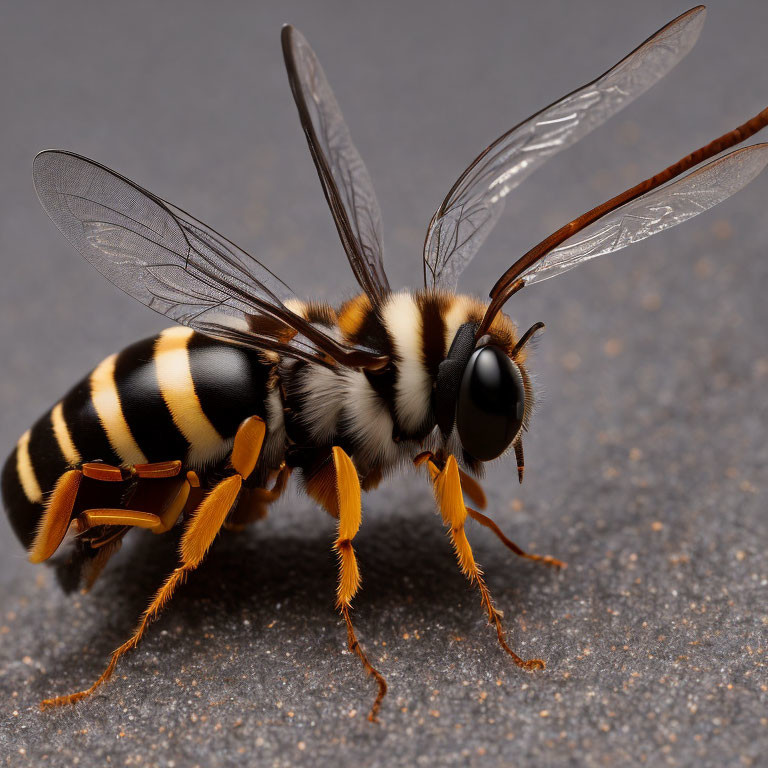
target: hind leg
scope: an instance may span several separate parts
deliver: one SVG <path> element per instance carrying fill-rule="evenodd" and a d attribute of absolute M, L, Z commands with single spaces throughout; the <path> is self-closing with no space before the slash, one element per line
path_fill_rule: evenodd
<path fill-rule="evenodd" d="M 155 594 L 151 602 L 140 618 L 139 623 L 131 637 L 114 651 L 105 670 L 90 688 L 75 693 L 44 700 L 40 706 L 44 709 L 75 703 L 90 695 L 111 677 L 120 657 L 137 646 L 149 626 L 171 599 L 177 587 L 183 583 L 189 573 L 201 563 L 238 499 L 243 481 L 254 469 L 259 457 L 265 434 L 265 424 L 259 417 L 252 417 L 244 422 L 238 430 L 231 457 L 234 473 L 220 481 L 208 494 L 195 511 L 182 537 L 180 545 L 180 565 L 174 570 Z"/>
<path fill-rule="evenodd" d="M 199 494 L 193 488 L 200 484 L 195 472 L 188 472 L 186 477 L 178 476 L 169 478 L 133 479 L 124 483 L 109 483 L 113 488 L 106 493 L 99 487 L 105 484 L 86 479 L 81 487 L 69 532 L 74 534 L 73 545 L 55 564 L 58 580 L 65 591 L 71 591 L 79 586 L 83 592 L 89 591 L 111 558 L 121 548 L 122 540 L 133 528 L 144 528 L 155 534 L 161 534 L 171 529 L 182 515 L 191 513 L 200 501 Z M 103 504 L 118 504 L 114 508 Z"/>
<path fill-rule="evenodd" d="M 67 533 L 80 486 L 82 478 L 82 470 L 69 470 L 59 478 L 47 503 L 35 536 L 28 554 L 30 562 L 39 563 L 49 559 L 56 551 Z"/>
<path fill-rule="evenodd" d="M 182 468 L 180 460 L 133 466 L 127 470 L 99 462 L 87 463 L 63 473 L 57 482 L 47 502 L 28 556 L 31 562 L 39 563 L 49 559 L 58 549 L 69 529 L 84 479 L 110 484 L 122 483 L 132 477 L 143 481 L 168 479 L 177 476 Z M 78 534 L 97 524 L 123 525 L 168 530 L 162 525 L 176 508 L 181 511 L 178 498 L 164 505 L 164 519 L 160 522 L 155 514 L 147 518 L 146 513 L 132 513 L 123 509 L 97 510 L 87 510 L 80 515 L 76 526 Z M 96 522 L 97 513 L 111 511 L 111 519 Z M 91 513 L 92 520 L 86 517 Z"/>

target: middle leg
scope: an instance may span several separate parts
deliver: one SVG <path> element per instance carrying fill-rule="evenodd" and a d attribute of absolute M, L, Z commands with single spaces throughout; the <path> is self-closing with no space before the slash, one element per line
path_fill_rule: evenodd
<path fill-rule="evenodd" d="M 373 667 L 359 643 L 350 616 L 351 600 L 360 587 L 360 575 L 352 544 L 352 540 L 359 529 L 361 522 L 361 493 L 358 473 L 349 456 L 339 447 L 334 447 L 332 451 L 336 482 L 338 510 L 338 535 L 334 547 L 339 557 L 339 577 L 337 589 L 337 607 L 343 615 L 346 624 L 349 650 L 359 657 L 366 670 L 376 681 L 378 685 L 377 696 L 367 718 L 372 722 L 376 722 L 381 703 L 387 691 L 387 685 L 383 676 Z"/>
<path fill-rule="evenodd" d="M 361 489 L 358 473 L 351 459 L 342 448 L 337 446 L 332 448 L 330 457 L 318 467 L 306 481 L 306 490 L 326 511 L 338 520 L 337 536 L 334 547 L 339 559 L 339 569 L 336 593 L 336 605 L 345 620 L 349 650 L 357 655 L 366 670 L 377 682 L 378 692 L 368 717 L 371 722 L 376 722 L 381 703 L 387 691 L 386 681 L 377 669 L 370 663 L 357 638 L 350 615 L 351 601 L 359 589 L 361 580 L 358 566 L 352 543 L 361 523 Z"/>

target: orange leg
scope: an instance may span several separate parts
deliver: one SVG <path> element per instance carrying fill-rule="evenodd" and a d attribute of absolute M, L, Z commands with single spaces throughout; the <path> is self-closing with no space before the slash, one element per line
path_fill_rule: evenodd
<path fill-rule="evenodd" d="M 41 710 L 75 703 L 90 695 L 110 678 L 120 657 L 137 646 L 149 625 L 156 619 L 172 597 L 176 589 L 202 561 L 239 497 L 244 477 L 253 470 L 258 460 L 265 435 L 265 423 L 257 417 L 253 417 L 242 423 L 236 435 L 231 460 L 235 473 L 224 479 L 212 489 L 195 511 L 182 537 L 180 548 L 181 565 L 170 574 L 140 618 L 139 624 L 130 639 L 114 651 L 106 668 L 96 682 L 87 689 L 76 693 L 45 700 L 41 703 Z"/>
<path fill-rule="evenodd" d="M 443 520 L 450 530 L 451 539 L 461 570 L 468 579 L 477 586 L 481 596 L 481 603 L 487 612 L 489 620 L 496 628 L 499 643 L 517 665 L 526 670 L 544 669 L 545 663 L 540 659 L 524 660 L 509 647 L 501 620 L 501 614 L 495 607 L 481 570 L 476 563 L 465 532 L 465 523 L 468 513 L 463 498 L 459 469 L 455 458 L 450 455 L 441 471 L 431 457 L 418 458 L 418 464 L 426 463 L 432 479 L 434 492 Z"/>
<path fill-rule="evenodd" d="M 132 475 L 143 478 L 157 479 L 175 477 L 180 473 L 183 462 L 176 460 L 146 464 L 137 464 L 124 470 L 116 466 L 100 462 L 90 462 L 83 464 L 81 468 L 84 475 L 89 478 L 107 482 L 119 482 L 126 479 Z"/>
<path fill-rule="evenodd" d="M 133 473 L 140 478 L 158 479 L 175 477 L 180 474 L 182 466 L 182 462 L 178 460 L 159 462 L 133 466 Z"/>
<path fill-rule="evenodd" d="M 82 471 L 73 469 L 66 472 L 59 478 L 48 501 L 34 540 L 29 551 L 29 560 L 34 563 L 39 563 L 48 559 L 56 552 L 68 530 L 74 506 L 82 477 Z"/>
<path fill-rule="evenodd" d="M 515 543 L 505 536 L 496 523 L 489 517 L 467 506 L 467 512 L 470 517 L 493 532 L 502 542 L 507 547 L 518 556 L 553 567 L 558 570 L 567 568 L 567 564 L 551 556 L 539 555 L 526 552 Z M 486 498 L 481 486 L 476 480 L 459 468 L 458 470 L 460 479 L 461 489 L 465 496 L 482 509 L 486 507 Z M 414 460 L 416 467 L 430 461 L 434 464 L 436 460 L 430 451 L 418 455 Z"/>
<path fill-rule="evenodd" d="M 284 492 L 287 486 L 291 473 L 291 468 L 283 464 L 278 472 L 271 489 L 265 489 L 257 488 L 253 489 L 254 494 L 264 503 L 270 504 L 278 500 Z"/>
<path fill-rule="evenodd" d="M 104 482 L 122 482 L 126 477 L 120 467 L 118 467 L 100 462 L 89 462 L 82 465 L 81 469 L 84 476 L 88 478 Z"/>
<path fill-rule="evenodd" d="M 184 479 L 172 493 L 163 499 L 157 514 L 141 510 L 135 510 L 123 508 L 94 508 L 84 511 L 72 522 L 77 533 L 81 534 L 96 526 L 126 526 L 147 529 L 156 534 L 163 533 L 171 529 L 184 509 L 190 494 L 192 484 L 189 479 Z M 156 475 L 138 475 L 143 478 L 148 477 L 159 480 L 166 475 L 158 474 Z M 134 504 L 138 499 L 133 498 Z"/>
<path fill-rule="evenodd" d="M 336 490 L 336 510 L 338 518 L 338 533 L 334 546 L 339 558 L 339 572 L 336 596 L 336 604 L 346 623 L 349 650 L 359 657 L 367 673 L 375 679 L 378 685 L 378 693 L 367 718 L 372 722 L 376 722 L 381 703 L 387 691 L 386 679 L 370 663 L 357 638 L 350 616 L 351 600 L 357 592 L 361 582 L 359 570 L 352 543 L 361 523 L 361 490 L 357 471 L 349 456 L 339 447 L 333 447 L 332 453 Z"/>
<path fill-rule="evenodd" d="M 477 506 L 481 509 L 485 509 L 487 505 L 487 500 L 484 492 L 479 482 L 460 468 L 458 469 L 462 492 Z M 415 466 L 419 467 L 428 462 L 435 464 L 436 459 L 433 453 L 429 451 L 425 451 L 416 456 L 413 460 Z"/>
<path fill-rule="evenodd" d="M 459 468 L 459 473 L 460 481 L 463 493 L 476 505 L 481 509 L 485 509 L 487 505 L 487 501 L 483 490 L 479 483 L 472 477 Z"/>
<path fill-rule="evenodd" d="M 35 537 L 29 552 L 29 560 L 34 563 L 39 563 L 48 559 L 57 551 L 70 527 L 71 519 L 83 477 L 104 482 L 121 482 L 132 475 L 141 478 L 168 478 L 176 476 L 181 470 L 181 461 L 171 461 L 152 464 L 138 465 L 126 470 L 99 462 L 84 463 L 79 469 L 72 469 L 63 473 L 57 482 L 48 500 Z M 128 519 L 112 523 L 106 520 L 87 523 L 81 514 L 77 528 L 78 533 L 97 524 L 134 525 L 153 528 L 158 532 L 168 529 L 162 525 L 153 526 Z M 184 505 L 179 507 L 178 498 L 170 506 L 171 513 L 178 508 L 179 514 Z M 164 512 L 163 522 L 170 516 Z M 117 516 L 120 510 L 111 510 Z"/>
<path fill-rule="evenodd" d="M 78 533 L 82 533 L 96 526 L 102 525 L 119 526 L 129 526 L 153 530 L 161 525 L 160 517 L 151 513 L 120 508 L 113 509 L 107 508 L 97 508 L 88 510 L 79 515 L 74 522 Z"/>

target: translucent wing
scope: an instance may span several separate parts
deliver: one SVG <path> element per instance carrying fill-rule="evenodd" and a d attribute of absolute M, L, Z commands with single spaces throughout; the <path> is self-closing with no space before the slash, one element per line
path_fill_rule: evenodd
<path fill-rule="evenodd" d="M 694 171 L 682 178 L 652 191 L 618 208 L 581 231 L 558 247 L 549 252 L 520 275 L 526 285 L 556 276 L 592 258 L 614 252 L 683 222 L 720 203 L 748 184 L 768 165 L 768 144 L 763 143 L 736 150 Z"/>
<path fill-rule="evenodd" d="M 382 230 L 380 209 L 369 174 L 353 142 L 339 106 L 315 54 L 301 33 L 290 25 L 285 25 L 282 32 L 282 44 L 289 80 L 301 121 L 317 171 L 339 235 L 353 271 L 359 283 L 374 304 L 378 304 L 390 291 L 383 265 Z"/>
<path fill-rule="evenodd" d="M 549 158 L 573 144 L 611 117 L 661 79 L 691 50 L 697 39 L 705 18 L 705 7 L 699 6 L 690 10 L 668 24 L 602 76 L 551 105 L 504 134 L 479 155 L 459 178 L 433 217 L 427 232 L 423 255 L 425 284 L 454 289 L 460 275 L 497 221 L 503 209 L 505 196 Z"/>
<path fill-rule="evenodd" d="M 261 263 L 203 223 L 104 166 L 73 153 L 46 150 L 35 158 L 33 172 L 35 187 L 43 207 L 70 244 L 114 284 L 147 306 L 172 320 L 219 339 L 259 349 L 274 350 L 293 357 L 330 364 L 334 361 L 355 367 L 378 366 L 374 353 L 341 345 L 286 307 L 284 301 L 292 296 L 290 289 Z"/>

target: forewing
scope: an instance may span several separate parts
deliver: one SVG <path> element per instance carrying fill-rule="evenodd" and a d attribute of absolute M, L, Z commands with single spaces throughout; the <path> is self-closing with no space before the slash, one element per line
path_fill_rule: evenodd
<path fill-rule="evenodd" d="M 359 283 L 374 303 L 378 304 L 390 291 L 383 265 L 382 226 L 380 209 L 369 174 L 355 145 L 333 92 L 315 54 L 301 33 L 290 25 L 285 25 L 282 34 L 283 49 L 288 76 L 303 128 L 338 232 L 353 271 Z"/>
<path fill-rule="evenodd" d="M 590 259 L 613 252 L 677 225 L 720 203 L 747 185 L 768 165 L 768 142 L 736 150 L 699 168 L 680 179 L 652 191 L 616 209 L 549 252 L 520 275 L 526 285 L 541 281 L 560 274 Z"/>
<path fill-rule="evenodd" d="M 193 217 L 104 166 L 73 153 L 46 150 L 35 158 L 33 173 L 36 191 L 46 212 L 73 247 L 114 284 L 150 308 L 172 320 L 217 338 L 259 349 L 274 349 L 290 356 L 327 362 L 322 353 L 340 361 L 359 352 L 339 344 L 287 308 L 284 301 L 293 296 L 287 285 L 249 254 Z"/>
<path fill-rule="evenodd" d="M 663 77 L 691 50 L 697 39 L 705 18 L 705 8 L 698 5 L 665 26 L 601 77 L 566 96 L 510 130 L 488 147 L 461 175 L 433 217 L 427 232 L 423 254 L 425 284 L 454 289 L 460 275 L 488 235 L 502 212 L 506 195 L 553 155 L 569 147 L 618 112 Z"/>

